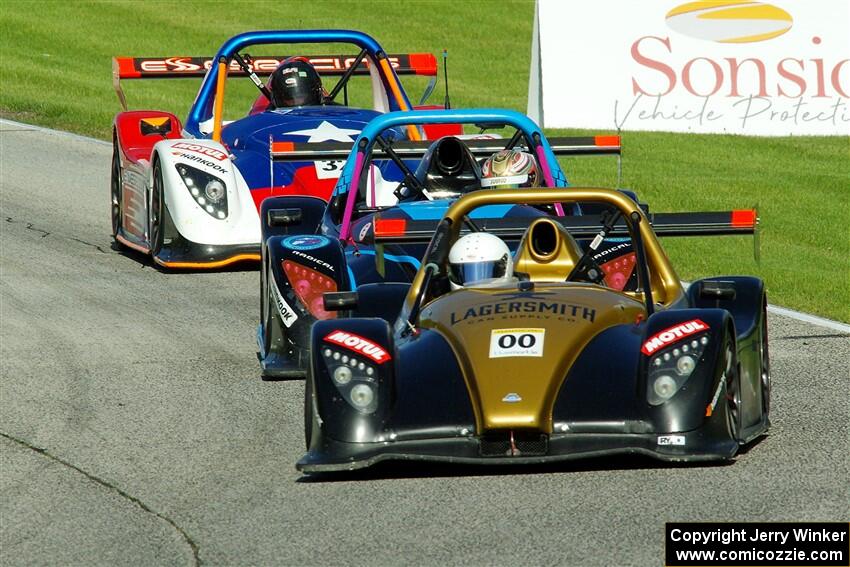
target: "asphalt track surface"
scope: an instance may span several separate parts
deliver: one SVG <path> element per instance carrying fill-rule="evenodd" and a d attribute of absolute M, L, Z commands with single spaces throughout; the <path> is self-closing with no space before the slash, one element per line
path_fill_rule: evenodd
<path fill-rule="evenodd" d="M 850 341 L 845 333 L 775 315 L 770 317 L 773 382 L 773 429 L 729 465 L 672 466 L 635 458 L 606 459 L 530 468 L 500 468 L 390 465 L 353 476 L 306 478 L 293 468 L 303 449 L 302 382 L 260 382 L 254 342 L 259 275 L 253 270 L 174 274 L 161 272 L 138 255 L 114 251 L 109 232 L 108 183 L 110 151 L 109 145 L 2 122 L 0 126 L 0 306 L 2 371 L 0 425 L 0 562 L 4 564 L 112 564 L 157 565 L 217 564 L 662 565 L 664 521 L 748 521 L 849 520 Z"/>

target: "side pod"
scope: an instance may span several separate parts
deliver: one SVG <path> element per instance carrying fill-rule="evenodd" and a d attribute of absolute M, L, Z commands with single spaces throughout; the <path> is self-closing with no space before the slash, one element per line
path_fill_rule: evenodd
<path fill-rule="evenodd" d="M 739 363 L 742 404 L 751 411 L 744 413 L 741 422 L 741 435 L 743 439 L 751 439 L 765 430 L 769 424 L 768 418 L 770 382 L 767 319 L 767 299 L 763 281 L 755 277 L 739 276 L 709 278 L 693 282 L 688 290 L 688 298 L 693 306 L 725 309 L 734 320 L 736 332 L 737 358 Z"/>
<path fill-rule="evenodd" d="M 761 322 L 765 296 L 764 282 L 759 278 L 743 276 L 729 276 L 707 278 L 693 282 L 689 287 L 687 292 L 690 305 L 697 308 L 716 308 L 728 310 L 734 319 L 739 341 L 751 335 Z"/>

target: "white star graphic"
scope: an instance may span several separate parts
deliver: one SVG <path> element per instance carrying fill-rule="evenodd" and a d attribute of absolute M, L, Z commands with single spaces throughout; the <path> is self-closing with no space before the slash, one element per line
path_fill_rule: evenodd
<path fill-rule="evenodd" d="M 289 135 L 308 136 L 308 142 L 320 142 L 329 141 L 350 142 L 353 140 L 353 136 L 359 134 L 359 130 L 339 128 L 327 121 L 322 121 L 318 127 L 311 129 L 288 132 L 284 134 Z"/>

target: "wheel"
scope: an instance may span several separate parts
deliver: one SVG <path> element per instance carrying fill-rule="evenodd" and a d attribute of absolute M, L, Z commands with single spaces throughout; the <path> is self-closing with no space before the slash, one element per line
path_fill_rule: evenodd
<path fill-rule="evenodd" d="M 761 335 L 760 352 L 761 375 L 762 415 L 762 421 L 767 422 L 769 416 L 771 397 L 771 383 L 769 358 L 768 337 L 766 310 L 763 311 L 763 323 Z"/>
<path fill-rule="evenodd" d="M 269 272 L 268 259 L 264 263 L 261 279 L 261 291 L 260 295 L 261 303 L 261 311 L 260 315 L 263 328 L 263 349 L 266 356 L 270 354 L 272 345 L 271 332 L 271 325 L 273 322 L 272 308 L 273 310 L 273 301 L 271 297 L 271 285 L 274 285 L 273 277 Z"/>
<path fill-rule="evenodd" d="M 311 372 L 308 370 L 305 382 L 304 409 L 304 420 L 305 446 L 306 450 L 310 450 L 314 428 L 318 427 L 317 426 L 313 408 L 312 397 L 313 388 Z"/>
<path fill-rule="evenodd" d="M 724 369 L 722 377 L 726 384 L 727 423 L 730 436 L 737 442 L 741 443 L 742 417 L 742 409 L 740 381 L 740 374 L 734 339 L 730 337 L 726 339 Z"/>
<path fill-rule="evenodd" d="M 265 327 L 267 319 L 266 316 L 267 305 L 266 290 L 266 284 L 268 265 L 268 261 L 266 256 L 265 245 L 262 245 L 260 278 L 259 283 L 260 287 L 259 291 L 260 305 L 259 322 Z"/>
<path fill-rule="evenodd" d="M 119 150 L 116 142 L 113 147 L 112 165 L 110 187 L 112 233 L 113 237 L 119 236 L 122 226 L 122 183 Z"/>
<path fill-rule="evenodd" d="M 151 252 L 152 256 L 157 256 L 161 250 L 164 238 L 163 231 L 163 214 L 164 210 L 163 201 L 163 180 L 161 166 L 158 159 L 154 164 L 153 179 L 153 185 L 151 191 L 151 195 L 149 213 L 149 233 Z"/>

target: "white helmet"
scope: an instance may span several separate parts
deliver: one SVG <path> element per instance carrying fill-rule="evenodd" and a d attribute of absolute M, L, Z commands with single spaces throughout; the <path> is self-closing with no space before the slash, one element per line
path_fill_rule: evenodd
<path fill-rule="evenodd" d="M 509 280 L 513 275 L 513 261 L 511 253 L 507 245 L 497 236 L 484 232 L 475 232 L 459 238 L 452 247 L 449 254 L 450 278 L 453 289 L 476 284 L 487 283 L 495 283 Z"/>

